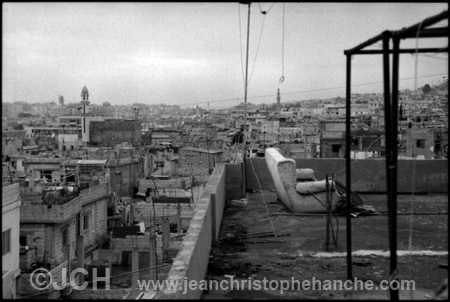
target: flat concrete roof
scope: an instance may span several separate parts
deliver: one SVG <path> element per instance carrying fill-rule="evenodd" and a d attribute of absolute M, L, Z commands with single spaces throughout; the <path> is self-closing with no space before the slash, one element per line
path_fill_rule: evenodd
<path fill-rule="evenodd" d="M 276 192 L 264 191 L 247 194 L 247 205 L 229 203 L 225 208 L 218 241 L 212 246 L 206 279 L 225 280 L 231 276 L 236 280 L 261 280 L 265 278 L 269 280 L 310 280 L 314 277 L 319 280 L 347 280 L 347 271 L 346 258 L 341 256 L 325 258 L 313 257 L 315 253 L 326 252 L 326 215 L 301 216 L 290 213 L 276 197 Z M 427 250 L 448 252 L 448 198 L 447 194 L 433 195 L 409 195 L 397 195 L 398 204 L 397 229 L 397 250 L 408 250 L 410 231 L 410 213 L 412 200 L 415 214 L 412 218 L 412 250 L 416 251 Z M 401 280 L 415 280 L 416 291 L 400 291 L 400 299 L 410 299 L 410 294 L 414 294 L 414 299 L 425 299 L 433 297 L 433 293 L 448 275 L 445 265 L 449 262 L 447 256 L 399 256 L 397 268 Z M 210 290 L 203 293 L 203 299 L 278 299 L 282 298 L 299 299 L 366 299 L 389 300 L 389 291 L 373 290 L 285 290 L 283 294 L 276 290 L 263 291 L 248 287 L 244 290 Z M 352 217 L 352 251 L 364 250 L 389 251 L 388 215 Z M 361 280 L 371 280 L 378 286 L 382 280 L 390 280 L 389 257 L 369 255 L 369 256 L 353 256 L 353 276 Z M 329 253 L 346 253 L 346 216 L 332 216 L 337 248 L 333 242 L 333 238 L 330 232 Z M 384 214 L 387 210 L 387 194 L 361 194 L 364 204 L 372 206 L 378 211 Z M 273 232 L 281 236 L 272 236 L 258 237 L 258 234 Z"/>

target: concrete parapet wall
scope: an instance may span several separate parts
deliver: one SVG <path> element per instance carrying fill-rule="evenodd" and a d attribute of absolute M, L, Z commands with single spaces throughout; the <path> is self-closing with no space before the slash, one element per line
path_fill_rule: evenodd
<path fill-rule="evenodd" d="M 181 248 L 173 262 L 172 266 L 167 278 L 168 282 L 177 282 L 181 285 L 185 279 L 199 281 L 204 280 L 207 270 L 211 245 L 219 230 L 224 206 L 226 189 L 225 184 L 225 164 L 218 164 L 210 177 L 206 185 L 206 189 L 201 199 L 197 204 L 187 232 L 181 244 Z M 200 299 L 202 295 L 202 290 L 188 290 L 186 294 L 183 294 L 183 289 L 179 290 L 170 290 L 166 289 L 158 293 L 156 299 Z M 147 298 L 144 295 L 143 299 Z"/>
<path fill-rule="evenodd" d="M 444 193 L 448 192 L 448 173 L 446 160 L 398 160 L 398 193 L 410 193 L 413 189 L 415 193 L 425 192 L 434 193 Z M 382 193 L 386 192 L 386 184 L 385 171 L 386 167 L 384 159 L 352 160 L 352 185 L 351 190 L 359 192 L 367 192 Z M 309 168 L 314 170 L 315 177 L 319 180 L 324 179 L 326 174 L 330 175 L 335 172 L 335 178 L 345 184 L 345 167 L 346 163 L 345 159 L 312 158 L 308 159 L 295 159 L 298 168 Z M 274 184 L 266 163 L 265 158 L 252 158 L 247 160 L 247 185 L 249 189 L 260 190 L 260 186 L 266 190 L 270 190 L 275 189 Z M 254 177 L 256 172 L 258 178 Z"/>
<path fill-rule="evenodd" d="M 2 186 L 2 207 L 6 206 L 19 200 L 19 184 L 17 183 L 14 184 L 6 186 Z"/>
<path fill-rule="evenodd" d="M 133 208 L 134 212 L 134 219 L 140 222 L 144 222 L 146 227 L 151 227 L 153 224 L 153 220 L 155 217 L 156 223 L 160 223 L 162 217 L 169 217 L 172 223 L 177 221 L 175 219 L 178 212 L 178 204 L 171 204 L 155 203 L 154 206 L 151 202 L 149 203 L 143 203 L 145 202 L 136 204 Z M 194 214 L 195 204 L 180 204 L 180 216 L 183 220 L 190 219 Z"/>
<path fill-rule="evenodd" d="M 38 223 L 36 222 L 45 223 L 63 223 L 67 221 L 74 216 L 80 211 L 81 207 L 81 203 L 82 197 L 80 196 L 62 205 L 25 205 L 21 207 L 20 216 L 20 221 L 25 222 Z"/>
<path fill-rule="evenodd" d="M 234 164 L 226 164 L 226 198 L 237 199 L 243 197 L 243 165 L 239 163 Z M 272 186 L 274 186 L 273 181 L 272 182 Z M 254 187 L 257 184 L 253 184 Z M 267 170 L 268 174 L 270 172 Z"/>
<path fill-rule="evenodd" d="M 108 195 L 107 184 L 99 184 L 101 185 L 94 186 L 81 191 L 80 193 L 81 199 L 81 203 L 84 204 L 88 203 L 101 198 Z"/>
<path fill-rule="evenodd" d="M 132 247 L 137 246 L 139 249 L 139 251 L 149 251 L 150 247 L 149 233 L 145 233 L 147 234 L 141 235 L 126 236 L 126 238 L 112 238 L 111 243 L 111 249 L 117 251 L 131 251 Z"/>
<path fill-rule="evenodd" d="M 264 156 L 260 158 L 248 158 L 246 161 L 247 188 L 250 189 L 261 191 L 261 189 L 268 190 L 276 190 L 275 185 L 265 159 Z"/>
<path fill-rule="evenodd" d="M 146 188 L 155 188 L 155 185 L 158 190 L 164 188 L 180 188 L 180 190 L 183 186 L 183 182 L 186 187 L 193 185 L 191 183 L 191 177 L 180 177 L 182 178 L 177 178 L 165 180 L 155 179 L 149 179 L 143 178 L 139 179 L 139 187 L 144 189 L 143 190 L 139 190 L 140 192 L 144 192 Z"/>
<path fill-rule="evenodd" d="M 421 192 L 439 193 L 448 192 L 448 179 L 447 160 L 398 160 L 398 192 L 400 193 Z M 352 161 L 351 168 L 352 190 L 360 192 L 386 192 L 386 164 L 384 159 L 371 160 L 369 159 Z M 296 159 L 298 168 L 310 168 L 314 170 L 317 179 L 324 179 L 326 174 L 336 173 L 335 178 L 345 184 L 345 159 Z"/>

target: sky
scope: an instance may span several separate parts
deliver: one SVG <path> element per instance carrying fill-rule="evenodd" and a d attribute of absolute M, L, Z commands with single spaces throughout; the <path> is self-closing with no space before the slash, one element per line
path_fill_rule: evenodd
<path fill-rule="evenodd" d="M 104 2 L 14 3 L 2 2 L 2 102 L 24 101 L 30 103 L 57 101 L 61 94 L 67 103 L 80 101 L 81 90 L 84 85 L 89 89 L 91 104 L 129 105 L 136 103 L 208 107 L 213 108 L 235 106 L 244 100 L 248 5 L 231 2 L 138 2 L 134 3 Z M 397 30 L 414 24 L 448 9 L 448 3 L 347 3 L 255 2 L 250 5 L 250 14 L 247 101 L 254 104 L 275 102 L 278 88 L 283 102 L 345 96 L 346 62 L 344 50 L 352 48 L 385 30 Z M 406 54 L 400 57 L 400 89 L 409 89 L 439 82 L 448 72 L 448 56 L 444 53 L 414 55 Z M 382 55 L 369 56 L 354 56 L 352 60 L 352 91 L 356 93 L 382 92 Z M 445 47 L 449 42 L 445 39 L 402 40 L 402 47 Z M 380 42 L 371 48 L 382 49 Z M 447 20 L 437 25 L 447 25 Z"/>

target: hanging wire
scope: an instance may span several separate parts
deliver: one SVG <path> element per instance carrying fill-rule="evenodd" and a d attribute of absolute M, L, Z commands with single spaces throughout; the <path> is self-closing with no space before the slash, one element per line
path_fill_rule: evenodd
<path fill-rule="evenodd" d="M 240 51 L 241 57 L 240 55 L 241 61 L 241 66 L 242 74 L 243 84 L 245 88 L 245 79 L 244 70 L 243 55 L 242 38 L 242 31 L 241 18 L 240 9 L 240 5 L 238 2 L 238 8 L 239 24 L 239 28 L 240 46 Z"/>
<path fill-rule="evenodd" d="M 260 9 L 260 10 L 263 15 L 261 26 L 261 27 L 258 44 L 254 60 L 252 68 L 252 71 L 250 77 L 248 81 L 248 85 L 249 85 L 252 78 L 254 72 L 255 66 L 259 51 L 262 38 L 263 31 L 264 27 L 265 17 L 266 17 L 266 13 L 261 10 L 261 6 Z M 259 6 L 259 3 L 258 4 Z"/>
<path fill-rule="evenodd" d="M 283 3 L 282 24 L 282 74 L 279 80 L 280 85 L 281 84 L 283 83 L 285 78 L 284 73 L 284 55 L 285 37 L 285 3 Z"/>
<path fill-rule="evenodd" d="M 445 55 L 447 54 L 445 53 L 437 53 L 433 55 L 423 54 L 418 54 L 424 57 L 432 58 L 437 59 L 444 60 L 448 60 L 448 56 L 447 58 L 441 57 L 437 57 L 437 56 L 442 54 Z M 447 48 L 443 48 L 442 50 L 445 49 Z"/>
<path fill-rule="evenodd" d="M 258 4 L 259 9 L 261 13 L 265 13 L 261 8 L 259 1 L 257 4 Z"/>
<path fill-rule="evenodd" d="M 368 151 L 368 150 L 373 144 L 379 140 L 381 140 L 381 136 L 375 139 L 363 150 L 361 151 L 364 152 Z M 335 172 L 334 173 L 334 174 L 338 174 L 343 172 L 347 169 L 345 168 L 342 169 Z M 359 160 L 360 159 L 355 158 L 351 161 L 351 165 L 353 165 L 355 162 Z"/>
<path fill-rule="evenodd" d="M 261 192 L 263 200 L 263 202 L 265 206 L 269 221 L 270 221 L 271 228 L 273 233 L 275 234 L 275 230 L 271 216 L 265 197 L 265 195 L 262 188 L 259 177 L 254 168 L 252 160 L 249 161 L 252 168 L 253 172 L 256 177 L 257 183 L 258 183 L 259 191 Z"/>
<path fill-rule="evenodd" d="M 411 258 L 412 242 L 413 227 L 414 195 L 415 185 L 416 165 L 416 161 L 413 156 L 413 163 L 411 189 L 410 214 L 409 225 L 409 232 L 408 247 L 409 253 L 408 257 L 409 269 L 409 276 L 411 276 L 412 270 Z M 417 84 L 418 62 L 418 56 L 419 36 L 421 29 L 423 20 L 421 21 L 418 27 L 416 37 L 415 63 L 415 67 L 414 74 L 415 78 L 414 85 L 414 91 L 418 90 L 417 89 Z M 413 292 L 414 291 L 410 290 L 410 297 L 412 301 L 413 296 Z M 413 151 L 414 149 L 414 143 L 413 145 Z"/>
<path fill-rule="evenodd" d="M 269 13 L 272 8 L 276 3 L 275 1 L 271 6 L 266 12 L 267 13 Z"/>
<path fill-rule="evenodd" d="M 334 87 L 323 88 L 308 90 L 304 90 L 289 92 L 282 93 L 282 95 L 291 95 L 304 93 L 317 92 L 333 90 L 342 89 L 347 87 L 345 86 L 338 86 Z M 232 98 L 228 99 L 224 99 L 208 101 L 191 103 L 179 104 L 185 106 L 193 105 L 210 103 L 227 102 L 237 102 L 237 105 L 239 105 L 239 101 L 243 98 Z M 384 83 L 381 81 L 376 82 L 372 82 L 356 84 L 352 84 L 351 87 L 357 87 L 371 85 Z M 246 99 L 254 99 L 272 97 L 275 95 L 273 93 L 268 95 L 262 95 L 250 97 Z M 420 76 L 416 78 L 426 78 L 447 75 L 447 73 L 442 73 L 438 74 Z M 414 77 L 399 79 L 399 81 L 403 81 L 415 79 Z"/>

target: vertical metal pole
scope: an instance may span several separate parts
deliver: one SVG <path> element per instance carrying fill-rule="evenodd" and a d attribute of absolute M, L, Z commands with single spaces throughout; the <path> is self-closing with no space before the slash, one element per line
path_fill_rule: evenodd
<path fill-rule="evenodd" d="M 328 174 L 325 175 L 326 191 L 326 205 L 327 209 L 326 226 L 326 239 L 325 243 L 326 247 L 326 251 L 329 252 L 329 246 L 330 228 L 330 217 L 331 213 L 330 208 L 331 208 L 330 203 L 331 205 L 330 198 L 330 192 L 329 183 Z"/>
<path fill-rule="evenodd" d="M 136 245 L 132 247 L 132 271 L 132 287 L 130 288 L 134 289 L 138 287 L 139 274 L 138 269 L 139 271 L 139 249 L 137 245 Z"/>
<path fill-rule="evenodd" d="M 393 43 L 392 90 L 392 127 L 391 131 L 392 135 L 392 151 L 390 168 L 392 184 L 391 208 L 389 213 L 390 235 L 390 250 L 391 248 L 390 257 L 391 261 L 390 265 L 391 277 L 394 280 L 399 280 L 396 272 L 397 268 L 397 173 L 398 168 L 397 164 L 398 142 L 398 92 L 399 70 L 399 46 L 400 42 L 399 38 L 395 37 L 393 39 Z M 391 289 L 391 300 L 399 300 L 399 294 L 397 289 Z"/>
<path fill-rule="evenodd" d="M 209 142 L 207 130 L 207 126 L 206 113 L 205 115 L 205 136 L 207 149 L 208 167 L 208 175 L 211 175 L 211 168 L 210 157 Z"/>
<path fill-rule="evenodd" d="M 447 158 L 447 171 L 449 171 L 450 169 L 450 162 L 448 159 L 448 148 L 447 150 L 447 154 L 445 154 L 445 150 L 442 142 L 441 144 L 441 153 L 443 157 L 443 158 Z M 450 196 L 448 193 L 447 195 L 447 201 L 448 199 L 447 208 L 447 214 L 450 202 Z M 447 104 L 447 116 L 450 116 L 450 108 Z M 447 129 L 450 129 L 450 121 L 448 118 L 447 121 Z M 449 241 L 447 241 L 447 250 L 449 250 L 450 246 Z M 441 134 L 441 140 L 444 141 L 444 137 L 442 131 Z M 450 70 L 448 69 L 447 80 L 450 76 Z M 448 45 L 450 38 L 448 35 L 447 38 L 447 45 Z M 450 52 L 447 46 L 447 55 L 450 55 Z M 447 215 L 447 222 L 450 215 L 448 213 Z M 450 181 L 448 179 L 447 183 L 449 187 Z M 447 132 L 447 142 L 448 140 L 448 130 Z"/>
<path fill-rule="evenodd" d="M 247 186 L 246 163 L 246 147 L 247 141 L 246 143 L 247 135 L 247 99 L 248 77 L 248 63 L 249 49 L 250 15 L 250 8 L 251 4 L 249 1 L 248 6 L 248 13 L 247 32 L 247 36 L 246 59 L 246 63 L 245 80 L 245 84 L 244 107 L 244 129 L 243 135 L 244 133 L 243 142 L 243 152 L 244 150 L 243 159 L 243 195 L 245 198 Z"/>
<path fill-rule="evenodd" d="M 393 127 L 394 123 L 391 121 L 397 117 L 393 113 L 398 110 L 393 110 L 391 102 L 390 81 L 390 70 L 389 49 L 389 45 L 391 34 L 388 30 L 383 33 L 383 67 L 384 89 L 385 131 L 386 153 L 386 178 L 387 182 L 388 204 L 389 234 L 390 260 L 390 275 L 393 280 L 396 273 L 396 235 L 395 222 L 394 224 L 396 212 L 395 212 L 395 196 L 396 192 L 394 176 L 396 176 L 393 170 L 393 164 L 395 163 L 393 160 L 393 155 L 396 149 L 393 145 L 394 140 Z M 390 289 L 390 299 L 396 301 L 399 299 L 398 292 L 399 291 Z"/>
<path fill-rule="evenodd" d="M 346 146 L 345 150 L 346 158 L 346 210 L 347 213 L 346 218 L 346 231 L 347 253 L 347 279 L 352 279 L 352 249 L 351 226 L 351 156 L 351 90 L 351 61 L 352 57 L 348 53 L 347 57 L 346 92 Z"/>

